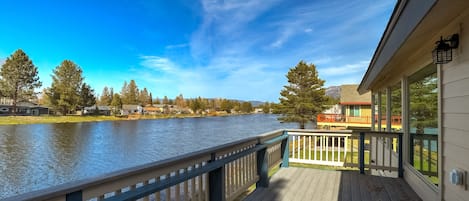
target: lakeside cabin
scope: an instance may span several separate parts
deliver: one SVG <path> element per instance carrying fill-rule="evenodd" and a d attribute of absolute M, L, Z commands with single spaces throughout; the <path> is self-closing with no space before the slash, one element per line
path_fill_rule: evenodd
<path fill-rule="evenodd" d="M 18 101 L 16 105 L 16 115 L 21 116 L 36 116 L 45 115 L 49 114 L 49 108 L 41 106 L 38 104 L 28 101 L 22 100 L 24 101 Z M 0 116 L 8 116 L 13 115 L 13 100 L 9 98 L 2 97 L 1 99 L 0 97 Z"/>
<path fill-rule="evenodd" d="M 467 173 L 469 167 L 469 82 L 469 31 L 469 1 L 435 0 L 399 0 L 396 5 L 366 73 L 357 89 L 360 94 L 371 92 L 371 108 L 372 118 L 370 130 L 357 132 L 348 130 L 339 131 L 317 130 L 280 130 L 172 158 L 119 171 L 99 177 L 21 195 L 5 200 L 65 200 L 69 201 L 84 200 L 134 200 L 142 198 L 146 200 L 209 200 L 213 201 L 236 200 L 387 200 L 465 200 L 469 197 Z M 293 163 L 346 167 L 348 171 L 326 171 L 314 169 L 289 167 Z M 401 115 L 402 132 L 389 132 L 393 121 L 391 117 L 397 113 Z M 256 189 L 246 197 L 242 197 L 253 184 Z M 276 173 L 270 176 L 268 172 L 280 168 Z"/>

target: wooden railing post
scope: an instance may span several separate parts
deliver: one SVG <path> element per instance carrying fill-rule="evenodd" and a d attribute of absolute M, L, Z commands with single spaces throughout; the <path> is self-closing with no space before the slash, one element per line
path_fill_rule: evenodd
<path fill-rule="evenodd" d="M 268 165 L 267 148 L 262 148 L 264 149 L 260 149 L 257 153 L 257 172 L 259 176 L 259 180 L 256 184 L 256 188 L 263 187 L 267 188 L 269 184 L 268 177 Z"/>
<path fill-rule="evenodd" d="M 365 134 L 364 132 L 360 132 L 359 149 L 359 164 L 360 174 L 364 174 L 365 172 L 365 160 L 364 156 L 365 150 Z"/>
<path fill-rule="evenodd" d="M 221 167 L 209 172 L 209 200 L 212 201 L 224 201 L 226 200 L 225 191 L 225 174 L 224 165 Z M 216 160 L 215 154 L 212 154 L 211 158 L 211 162 L 212 162 Z"/>
<path fill-rule="evenodd" d="M 66 201 L 81 201 L 83 200 L 82 191 L 80 190 L 78 191 L 77 191 L 70 193 L 66 194 Z"/>
<path fill-rule="evenodd" d="M 281 166 L 282 168 L 289 167 L 289 137 L 285 138 L 287 139 L 282 140 L 281 148 L 282 160 Z M 283 135 L 288 135 L 288 131 L 283 131 Z"/>
<path fill-rule="evenodd" d="M 398 177 L 401 178 L 403 177 L 403 171 L 404 173 L 403 164 L 403 150 L 402 143 L 403 145 L 402 138 L 402 134 L 401 132 L 398 136 Z"/>

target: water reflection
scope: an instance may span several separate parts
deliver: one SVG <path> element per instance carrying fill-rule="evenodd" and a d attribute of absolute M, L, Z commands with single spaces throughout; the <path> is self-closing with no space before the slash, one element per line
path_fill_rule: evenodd
<path fill-rule="evenodd" d="M 14 195 L 86 178 L 97 176 L 108 172 L 143 164 L 210 147 L 281 128 L 296 128 L 297 124 L 280 124 L 276 119 L 276 115 L 248 115 L 244 116 L 196 118 L 157 120 L 125 121 L 84 123 L 49 124 L 7 126 L 0 126 L 0 184 L 0 199 Z"/>

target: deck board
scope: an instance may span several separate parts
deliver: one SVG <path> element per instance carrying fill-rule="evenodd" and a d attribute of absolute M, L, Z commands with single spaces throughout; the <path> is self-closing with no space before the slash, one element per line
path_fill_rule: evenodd
<path fill-rule="evenodd" d="M 303 168 L 290 167 L 288 168 L 282 168 L 275 174 L 271 178 L 269 188 L 261 188 L 256 190 L 244 200 L 249 201 L 265 201 L 286 200 L 297 201 L 306 200 L 310 201 L 321 200 L 380 200 L 384 201 L 405 200 L 421 200 L 403 179 L 382 177 L 367 175 L 362 175 L 355 171 L 333 171 Z"/>

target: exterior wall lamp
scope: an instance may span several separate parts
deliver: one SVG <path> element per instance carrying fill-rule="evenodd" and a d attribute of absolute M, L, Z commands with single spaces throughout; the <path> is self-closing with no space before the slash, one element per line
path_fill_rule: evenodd
<path fill-rule="evenodd" d="M 436 64 L 444 64 L 448 63 L 453 60 L 452 59 L 452 49 L 454 49 L 458 47 L 459 43 L 459 35 L 457 34 L 453 34 L 453 35 L 447 38 L 448 39 L 443 39 L 443 37 L 440 37 L 440 40 L 435 43 L 436 45 L 435 49 L 432 51 L 433 63 Z"/>

